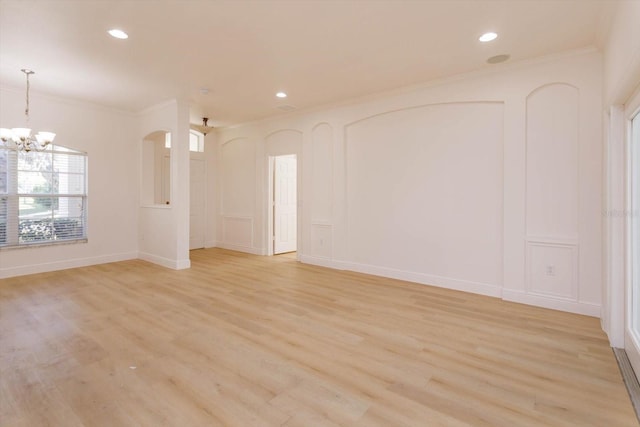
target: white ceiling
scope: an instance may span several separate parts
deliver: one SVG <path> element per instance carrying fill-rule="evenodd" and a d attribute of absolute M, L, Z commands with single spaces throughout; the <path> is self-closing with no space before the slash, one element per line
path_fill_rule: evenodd
<path fill-rule="evenodd" d="M 226 125 L 284 113 L 275 107 L 286 103 L 300 109 L 327 104 L 486 67 L 487 57 L 508 52 L 513 61 L 594 45 L 608 1 L 581 0 L 489 1 L 471 0 L 390 0 L 278 1 L 274 0 L 236 1 L 194 0 L 170 1 L 150 0 L 72 1 L 0 0 L 0 84 L 24 88 L 24 76 L 19 69 L 27 67 L 36 71 L 31 83 L 34 91 L 84 100 L 135 112 L 171 98 L 187 98 L 217 125 Z M 476 38 L 486 30 L 500 33 L 495 42 L 480 44 Z M 129 32 L 129 40 L 112 39 L 105 31 L 117 27 Z M 282 101 L 273 96 L 277 90 L 285 90 L 290 96 Z M 211 89 L 206 97 L 198 91 L 204 87 Z"/>

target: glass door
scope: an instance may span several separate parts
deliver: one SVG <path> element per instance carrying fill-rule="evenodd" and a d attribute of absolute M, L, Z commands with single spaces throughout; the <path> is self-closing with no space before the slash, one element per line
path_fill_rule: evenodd
<path fill-rule="evenodd" d="M 636 374 L 640 378 L 640 112 L 637 108 L 632 112 L 627 111 L 627 115 L 630 119 L 628 138 L 629 145 L 628 154 L 627 208 L 625 214 L 627 221 L 627 312 L 625 343 L 625 349 Z M 632 102 L 632 105 L 637 105 L 637 102 Z"/>

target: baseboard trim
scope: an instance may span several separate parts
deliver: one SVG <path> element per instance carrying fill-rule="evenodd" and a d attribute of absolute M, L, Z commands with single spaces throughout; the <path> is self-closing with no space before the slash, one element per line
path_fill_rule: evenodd
<path fill-rule="evenodd" d="M 266 250 L 262 248 L 258 248 L 249 246 L 239 245 L 230 244 L 222 242 L 216 242 L 215 247 L 241 252 L 248 253 L 256 255 L 263 255 L 261 256 L 267 255 Z"/>
<path fill-rule="evenodd" d="M 594 304 L 557 299 L 538 295 L 534 295 L 519 291 L 504 289 L 502 291 L 502 299 L 508 301 L 557 310 L 590 316 L 599 318 L 601 313 L 601 306 Z"/>
<path fill-rule="evenodd" d="M 188 269 L 192 266 L 191 265 L 190 259 L 182 259 L 176 261 L 176 270 L 187 269 Z"/>
<path fill-rule="evenodd" d="M 25 266 L 2 268 L 0 270 L 0 279 L 26 275 L 42 273 L 89 266 L 114 262 L 124 261 L 138 258 L 138 252 L 126 252 L 122 253 L 114 254 L 92 257 L 71 259 L 68 260 L 37 264 L 33 264 Z"/>
<path fill-rule="evenodd" d="M 341 269 L 335 265 L 335 262 L 328 258 L 319 257 L 306 255 L 300 255 L 299 260 L 300 262 L 313 265 L 329 268 L 336 269 Z"/>
<path fill-rule="evenodd" d="M 640 385 L 637 377 L 634 372 L 625 350 L 621 348 L 612 348 L 615 357 L 619 367 L 620 371 L 622 377 L 638 420 L 640 422 Z"/>
<path fill-rule="evenodd" d="M 190 259 L 175 260 L 144 252 L 139 252 L 137 258 L 146 261 L 168 268 L 176 270 L 185 269 L 190 268 Z"/>
<path fill-rule="evenodd" d="M 307 263 L 335 269 L 352 271 L 367 274 L 412 282 L 415 283 L 439 287 L 495 297 L 500 297 L 501 291 L 499 286 L 478 282 L 467 281 L 463 280 L 439 276 L 369 265 L 343 261 L 330 260 L 328 259 L 303 255 L 301 261 Z"/>

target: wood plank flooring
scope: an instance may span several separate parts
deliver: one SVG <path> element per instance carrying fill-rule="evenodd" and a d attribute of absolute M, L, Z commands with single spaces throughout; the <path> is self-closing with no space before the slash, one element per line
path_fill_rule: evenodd
<path fill-rule="evenodd" d="M 497 299 L 349 272 L 343 272 L 297 263 L 291 256 L 261 257 L 217 249 L 192 251 L 192 269 L 173 271 L 137 260 L 0 280 L 0 426 L 307 426 L 638 426 L 613 355 L 597 319 L 506 302 Z"/>

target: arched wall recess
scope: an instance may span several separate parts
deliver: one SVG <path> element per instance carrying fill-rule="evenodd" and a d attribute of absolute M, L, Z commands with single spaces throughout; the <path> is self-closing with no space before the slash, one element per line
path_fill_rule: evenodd
<path fill-rule="evenodd" d="M 453 287 L 466 286 L 484 294 L 497 295 L 502 284 L 503 186 L 503 150 L 504 106 L 502 102 L 479 101 L 428 104 L 379 113 L 347 124 L 344 131 L 344 178 L 346 239 L 347 261 L 356 265 L 374 266 L 386 275 L 398 270 L 409 271 L 426 282 Z"/>
<path fill-rule="evenodd" d="M 579 142 L 580 121 L 579 114 L 579 89 L 571 84 L 559 82 L 542 85 L 532 91 L 526 98 L 526 209 L 526 289 L 528 293 L 578 301 L 579 241 Z"/>
<path fill-rule="evenodd" d="M 311 256 L 327 259 L 331 259 L 333 255 L 333 197 L 334 168 L 333 161 L 334 139 L 332 126 L 326 122 L 320 122 L 312 128 L 311 149 L 312 156 L 311 161 L 311 192 L 312 196 L 310 210 L 311 218 L 308 251 Z"/>
<path fill-rule="evenodd" d="M 269 134 L 264 138 L 266 147 L 265 148 L 266 155 L 276 155 L 299 154 L 301 150 L 302 139 L 303 137 L 303 132 L 295 129 L 280 129 Z"/>
<path fill-rule="evenodd" d="M 239 137 L 223 142 L 220 149 L 220 167 L 221 171 L 220 188 L 221 217 L 220 230 L 221 239 L 220 246 L 236 250 L 253 252 L 254 238 L 254 223 L 256 175 L 255 164 L 256 149 L 254 141 L 244 137 Z"/>

